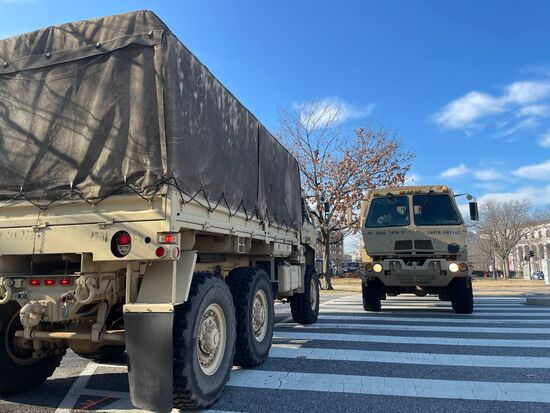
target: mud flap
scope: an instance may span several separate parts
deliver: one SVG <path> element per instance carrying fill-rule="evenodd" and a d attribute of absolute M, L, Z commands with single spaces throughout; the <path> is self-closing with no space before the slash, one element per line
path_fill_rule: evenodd
<path fill-rule="evenodd" d="M 139 408 L 160 413 L 172 411 L 173 401 L 173 331 L 174 312 L 125 312 L 124 318 L 126 345 L 128 357 L 128 373 L 131 401 L 133 405 Z"/>

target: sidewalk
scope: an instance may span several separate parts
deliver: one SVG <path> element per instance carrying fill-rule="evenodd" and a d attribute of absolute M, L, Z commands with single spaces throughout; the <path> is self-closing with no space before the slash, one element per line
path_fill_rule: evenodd
<path fill-rule="evenodd" d="M 491 279 L 478 278 L 473 280 L 474 294 L 480 296 L 491 296 L 495 295 L 508 296 L 524 296 L 538 294 L 550 295 L 550 285 L 545 285 L 543 281 L 535 280 L 511 279 L 507 280 L 499 279 L 495 280 Z M 333 278 L 332 283 L 335 290 L 329 291 L 321 290 L 321 294 L 351 294 L 361 292 L 361 282 L 359 278 Z M 324 280 L 322 280 L 323 285 L 324 287 Z"/>

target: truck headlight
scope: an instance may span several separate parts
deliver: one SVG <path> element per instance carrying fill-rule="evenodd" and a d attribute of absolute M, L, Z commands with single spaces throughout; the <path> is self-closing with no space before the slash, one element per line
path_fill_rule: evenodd
<path fill-rule="evenodd" d="M 462 273 L 463 272 L 467 271 L 468 267 L 469 266 L 465 263 L 460 263 L 459 265 L 459 269 Z"/>
<path fill-rule="evenodd" d="M 373 264 L 371 263 L 367 263 L 365 266 L 366 270 L 370 272 L 371 271 L 373 270 Z"/>
<path fill-rule="evenodd" d="M 449 264 L 449 270 L 454 273 L 459 271 L 459 265 L 457 263 L 453 262 Z"/>
<path fill-rule="evenodd" d="M 382 265 L 378 263 L 377 263 L 373 265 L 373 270 L 378 273 L 382 271 L 383 269 Z"/>

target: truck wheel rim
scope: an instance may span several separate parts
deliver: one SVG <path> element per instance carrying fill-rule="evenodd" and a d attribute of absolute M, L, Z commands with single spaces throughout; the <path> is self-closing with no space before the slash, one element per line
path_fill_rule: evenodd
<path fill-rule="evenodd" d="M 316 309 L 317 301 L 317 286 L 318 284 L 316 283 L 314 278 L 312 278 L 310 282 L 310 304 L 312 309 L 314 310 Z"/>
<path fill-rule="evenodd" d="M 19 313 L 16 312 L 7 326 L 5 338 L 5 349 L 10 359 L 18 365 L 29 365 L 33 364 L 37 361 L 32 357 L 33 353 L 31 342 L 15 336 L 15 331 L 23 329 L 19 322 Z"/>
<path fill-rule="evenodd" d="M 255 338 L 258 342 L 262 342 L 265 337 L 267 332 L 268 322 L 268 306 L 266 293 L 260 288 L 256 293 L 254 298 L 252 316 L 252 326 L 254 333 Z"/>
<path fill-rule="evenodd" d="M 197 344 L 197 354 L 200 367 L 204 374 L 211 375 L 215 374 L 219 368 L 225 352 L 227 328 L 224 313 L 221 307 L 217 304 L 212 303 L 208 306 L 202 315 L 200 323 Z"/>

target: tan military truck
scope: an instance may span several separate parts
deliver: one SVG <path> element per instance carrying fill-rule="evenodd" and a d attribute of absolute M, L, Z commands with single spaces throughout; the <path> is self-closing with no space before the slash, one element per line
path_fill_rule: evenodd
<path fill-rule="evenodd" d="M 131 400 L 137 407 L 162 412 L 174 408 L 201 409 L 214 403 L 223 389 L 233 365 L 257 366 L 267 358 L 272 342 L 275 297 L 288 299 L 295 322 L 315 323 L 319 308 L 318 280 L 314 270 L 316 232 L 301 196 L 298 163 L 250 112 L 191 54 L 152 12 L 142 11 L 56 26 L 0 41 L 0 340 L 0 395 L 25 391 L 44 382 L 55 371 L 67 349 L 91 359 L 106 360 L 127 351 Z"/>
<path fill-rule="evenodd" d="M 443 300 L 450 300 L 455 313 L 473 313 L 473 298 L 472 285 L 467 257 L 466 240 L 467 229 L 455 200 L 456 196 L 465 195 L 472 201 L 472 196 L 465 194 L 455 195 L 447 186 L 411 186 L 405 187 L 382 189 L 370 192 L 362 203 L 360 213 L 360 221 L 364 245 L 363 258 L 364 263 L 362 284 L 363 306 L 366 311 L 381 311 L 381 301 L 388 295 L 394 296 L 404 293 L 411 293 L 421 296 L 436 294 Z M 469 203 L 471 220 L 478 220 L 477 203 L 473 201 Z"/>

